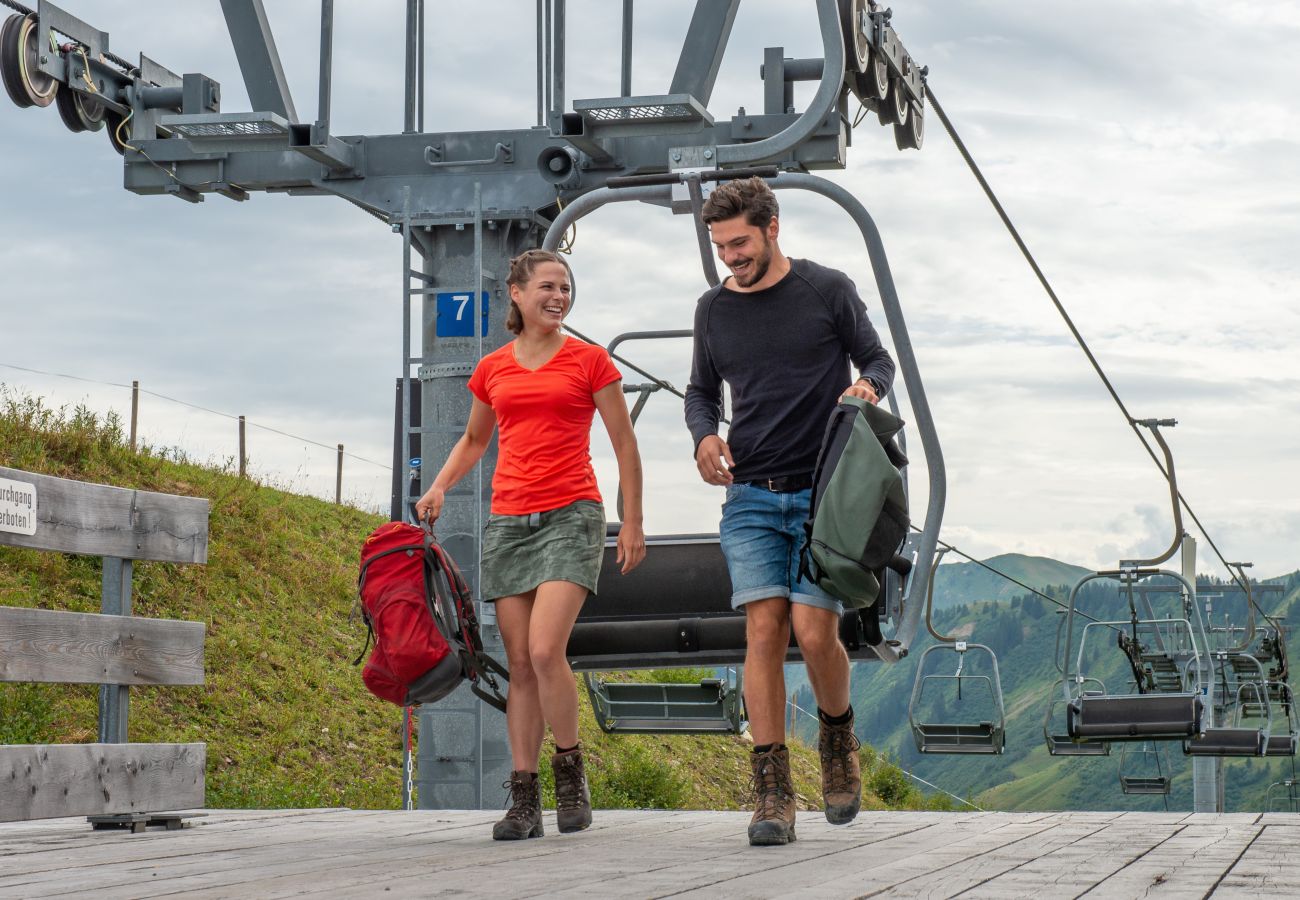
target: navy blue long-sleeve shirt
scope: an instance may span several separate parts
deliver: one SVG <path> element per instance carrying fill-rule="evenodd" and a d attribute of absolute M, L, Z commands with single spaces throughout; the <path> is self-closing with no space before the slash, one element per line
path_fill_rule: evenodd
<path fill-rule="evenodd" d="M 691 375 L 686 392 L 685 417 L 696 448 L 707 435 L 716 434 L 722 412 L 723 382 L 731 389 L 731 424 L 727 439 L 735 464 L 731 474 L 739 482 L 813 472 L 828 416 L 851 381 L 850 360 L 883 398 L 892 384 L 895 365 L 870 321 L 853 282 L 843 273 L 803 259 L 790 259 L 791 271 L 776 284 L 758 292 L 740 293 L 723 286 L 706 292 L 698 302 L 694 323 L 694 348 Z"/>

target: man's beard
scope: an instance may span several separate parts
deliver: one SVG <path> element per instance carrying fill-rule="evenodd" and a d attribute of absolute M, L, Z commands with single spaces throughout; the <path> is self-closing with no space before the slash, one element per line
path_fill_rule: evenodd
<path fill-rule="evenodd" d="M 735 273 L 733 267 L 733 275 L 739 287 L 748 287 L 761 281 L 767 274 L 772 260 L 771 243 L 764 236 L 762 250 L 759 256 L 750 260 L 750 271 L 744 276 Z"/>

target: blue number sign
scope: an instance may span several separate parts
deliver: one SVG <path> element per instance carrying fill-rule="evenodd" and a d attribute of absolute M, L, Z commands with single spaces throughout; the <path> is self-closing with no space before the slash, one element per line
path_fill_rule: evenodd
<path fill-rule="evenodd" d="M 471 305 L 472 292 L 436 293 L 436 314 L 435 333 L 437 337 L 469 337 L 474 335 Z M 489 293 L 484 291 L 481 296 L 481 334 L 488 335 Z"/>

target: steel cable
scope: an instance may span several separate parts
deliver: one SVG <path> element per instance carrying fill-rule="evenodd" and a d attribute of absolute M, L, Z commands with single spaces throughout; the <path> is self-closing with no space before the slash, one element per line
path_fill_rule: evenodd
<path fill-rule="evenodd" d="M 926 84 L 926 92 L 932 106 L 948 134 L 1062 318 L 1129 425 L 1158 469 L 1168 482 L 1169 474 L 1141 431 L 1136 420 L 1130 413 L 1064 306 L 952 124 L 930 86 Z M 1223 566 L 1243 591 L 1247 589 L 1241 578 L 1228 564 L 1224 556 L 1180 490 L 1177 494 L 1178 499 Z M 1261 615 L 1268 616 L 1252 597 L 1252 602 Z"/>

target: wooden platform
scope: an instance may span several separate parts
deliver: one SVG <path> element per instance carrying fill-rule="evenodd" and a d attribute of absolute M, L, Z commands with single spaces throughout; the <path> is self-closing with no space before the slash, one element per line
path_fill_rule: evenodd
<path fill-rule="evenodd" d="M 863 897 L 991 898 L 1124 897 L 1169 898 L 1300 896 L 1300 815 L 1193 815 L 1177 813 L 863 813 L 851 826 L 830 827 L 818 813 L 799 814 L 797 843 L 786 847 L 750 848 L 745 841 L 746 813 L 597 811 L 596 824 L 585 833 L 560 836 L 548 812 L 546 838 L 507 844 L 490 841 L 490 826 L 498 812 L 294 811 L 209 811 L 180 831 L 93 832 L 82 818 L 0 825 L 0 897 L 92 896 L 97 898 L 184 897 L 407 897 L 440 895 L 498 897 Z"/>

